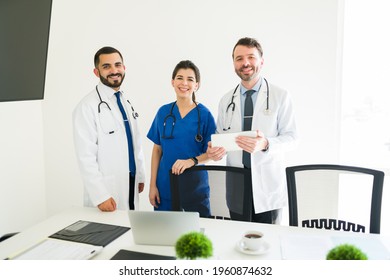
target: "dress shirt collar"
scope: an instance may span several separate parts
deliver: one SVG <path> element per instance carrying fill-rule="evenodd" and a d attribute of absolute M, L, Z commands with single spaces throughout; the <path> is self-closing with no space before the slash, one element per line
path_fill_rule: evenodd
<path fill-rule="evenodd" d="M 102 82 L 99 82 L 98 86 L 100 93 L 105 95 L 105 97 L 109 100 L 114 97 L 114 94 L 118 91 L 116 91 L 112 88 L 103 84 Z M 120 89 L 119 91 L 122 93 Z"/>
<path fill-rule="evenodd" d="M 260 89 L 260 88 L 262 84 L 262 80 L 263 80 L 261 76 L 258 81 L 251 89 L 253 90 L 255 91 L 254 95 L 257 94 Z M 245 95 L 245 92 L 249 90 L 250 90 L 250 89 L 246 89 L 241 83 L 240 85 L 240 93 L 243 95 Z"/>

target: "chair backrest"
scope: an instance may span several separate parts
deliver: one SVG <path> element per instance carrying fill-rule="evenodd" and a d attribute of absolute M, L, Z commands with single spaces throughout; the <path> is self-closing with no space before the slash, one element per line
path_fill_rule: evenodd
<path fill-rule="evenodd" d="M 315 164 L 313 165 L 304 165 L 287 167 L 286 172 L 288 192 L 289 212 L 289 222 L 290 226 L 297 226 L 338 230 L 361 232 L 372 233 L 380 233 L 381 208 L 384 177 L 384 172 L 366 168 L 350 166 L 325 164 Z"/>
<path fill-rule="evenodd" d="M 197 211 L 192 207 L 187 206 L 194 203 L 197 197 L 196 190 L 200 187 L 206 187 L 209 191 L 209 205 L 211 214 L 210 218 L 223 219 L 230 219 L 230 212 L 237 214 L 240 218 L 234 218 L 246 221 L 250 221 L 252 216 L 252 194 L 251 173 L 249 169 L 228 166 L 208 165 L 198 165 L 186 170 L 180 175 L 174 175 L 170 170 L 172 203 L 172 209 L 175 211 Z M 206 216 L 200 213 L 202 217 Z"/>
<path fill-rule="evenodd" d="M 0 235 L 0 242 L 4 241 L 9 238 L 19 233 L 17 232 L 13 232 L 11 233 L 7 233 L 3 235 Z"/>

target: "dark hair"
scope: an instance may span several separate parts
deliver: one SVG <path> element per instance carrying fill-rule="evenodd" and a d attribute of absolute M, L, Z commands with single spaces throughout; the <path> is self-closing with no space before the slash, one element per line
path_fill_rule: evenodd
<path fill-rule="evenodd" d="M 174 80 L 177 74 L 180 69 L 191 69 L 194 71 L 195 75 L 196 83 L 197 81 L 199 85 L 198 88 L 200 87 L 200 81 L 201 77 L 200 76 L 200 72 L 198 68 L 192 61 L 188 60 L 183 60 L 178 63 L 174 69 L 172 75 L 172 80 Z M 195 93 L 193 92 L 192 96 L 192 100 L 195 102 L 196 102 L 195 97 Z"/>
<path fill-rule="evenodd" d="M 234 58 L 234 54 L 235 48 L 239 45 L 240 45 L 252 48 L 256 48 L 259 52 L 261 58 L 263 56 L 263 52 L 262 48 L 260 44 L 256 39 L 247 37 L 245 37 L 240 39 L 239 39 L 235 46 L 234 46 L 232 54 L 233 60 Z"/>
<path fill-rule="evenodd" d="M 99 64 L 100 60 L 100 55 L 105 54 L 107 54 L 118 53 L 123 63 L 123 58 L 121 53 L 116 49 L 112 47 L 106 46 L 107 47 L 103 47 L 97 51 L 94 57 L 94 62 L 95 68 L 97 68 Z"/>

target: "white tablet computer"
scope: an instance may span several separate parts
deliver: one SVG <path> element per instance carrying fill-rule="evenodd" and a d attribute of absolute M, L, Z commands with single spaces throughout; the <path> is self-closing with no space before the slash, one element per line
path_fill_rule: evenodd
<path fill-rule="evenodd" d="M 235 140 L 237 136 L 257 137 L 257 131 L 242 131 L 240 132 L 230 133 L 212 134 L 211 137 L 212 146 L 215 147 L 224 147 L 226 151 L 230 151 L 243 150 L 236 144 Z"/>

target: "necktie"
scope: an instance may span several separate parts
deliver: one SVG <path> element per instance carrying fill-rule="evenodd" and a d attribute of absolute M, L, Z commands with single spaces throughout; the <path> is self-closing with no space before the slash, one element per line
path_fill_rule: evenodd
<path fill-rule="evenodd" d="M 246 95 L 244 109 L 244 126 L 243 130 L 246 131 L 251 130 L 252 125 L 253 111 L 253 107 L 252 94 L 256 91 L 252 90 L 248 90 L 245 94 Z M 251 166 L 251 160 L 250 153 L 243 151 L 243 165 L 248 168 L 252 167 Z"/>
<path fill-rule="evenodd" d="M 121 101 L 120 98 L 120 92 L 116 92 L 115 95 L 117 99 L 118 106 L 121 112 L 123 118 L 126 131 L 128 145 L 129 161 L 129 170 L 134 177 L 136 169 L 135 165 L 134 154 L 132 139 L 131 131 L 129 121 Z"/>

